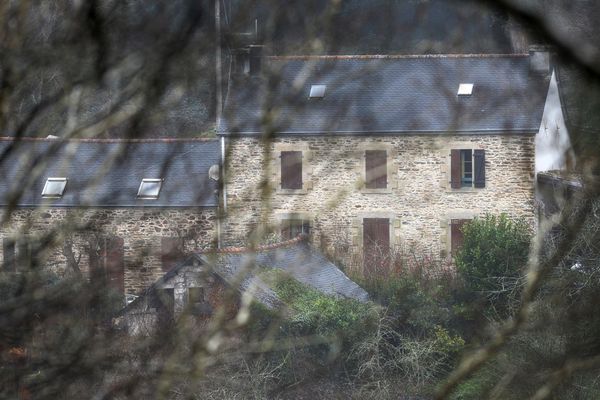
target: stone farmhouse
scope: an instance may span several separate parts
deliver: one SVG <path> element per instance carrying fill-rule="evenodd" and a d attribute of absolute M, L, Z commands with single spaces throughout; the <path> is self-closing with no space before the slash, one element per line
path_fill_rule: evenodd
<path fill-rule="evenodd" d="M 110 287 L 120 294 L 139 294 L 180 261 L 182 254 L 199 249 L 216 247 L 218 200 L 218 182 L 210 177 L 219 164 L 219 143 L 214 140 L 71 140 L 24 138 L 17 140 L 3 137 L 0 141 L 0 153 L 6 154 L 0 166 L 0 202 L 3 227 L 0 231 L 2 250 L 0 260 L 3 271 L 12 272 L 40 260 L 59 276 L 71 273 L 81 274 Z"/>
<path fill-rule="evenodd" d="M 223 197 L 227 199 L 227 218 L 222 231 L 228 242 L 243 241 L 254 232 L 278 232 L 284 239 L 303 232 L 341 264 L 368 272 L 389 258 L 389 249 L 448 259 L 462 242 L 461 225 L 474 217 L 486 213 L 503 213 L 524 218 L 533 226 L 536 222 L 535 174 L 537 158 L 539 169 L 559 169 L 565 167 L 569 145 L 561 113 L 559 98 L 554 77 L 548 51 L 532 49 L 529 54 L 491 55 L 347 56 L 284 56 L 259 57 L 260 49 L 252 49 L 237 59 L 246 68 L 235 68 L 218 130 L 224 151 L 226 169 Z M 544 148 L 544 156 L 536 152 L 536 148 Z"/>
<path fill-rule="evenodd" d="M 461 225 L 478 215 L 503 212 L 536 223 L 535 174 L 541 169 L 562 169 L 568 162 L 570 146 L 562 118 L 557 87 L 547 52 L 535 50 L 528 54 L 492 55 L 263 57 L 257 46 L 237 57 L 218 127 L 218 139 L 74 140 L 27 138 L 0 138 L 0 202 L 2 221 L 0 262 L 4 271 L 11 273 L 20 265 L 41 260 L 60 276 L 75 272 L 114 289 L 118 295 L 147 295 L 132 308 L 150 309 L 148 290 L 163 290 L 171 311 L 181 310 L 193 300 L 207 305 L 222 294 L 231 262 L 230 246 L 250 245 L 250 254 L 267 241 L 289 241 L 302 234 L 308 237 L 311 255 L 321 249 L 337 264 L 366 274 L 388 265 L 391 255 L 406 251 L 448 260 L 462 242 Z M 322 291 L 342 289 L 335 282 L 348 282 L 341 271 L 329 285 L 313 270 L 309 284 L 317 278 Z M 343 296 L 365 299 L 358 286 Z M 266 257 L 267 267 L 281 268 L 274 258 Z M 222 255 L 215 259 L 200 256 L 213 250 Z M 331 263 L 318 262 L 324 271 L 333 271 Z M 210 270 L 212 278 L 201 282 Z M 535 149 L 545 149 L 543 158 Z"/>

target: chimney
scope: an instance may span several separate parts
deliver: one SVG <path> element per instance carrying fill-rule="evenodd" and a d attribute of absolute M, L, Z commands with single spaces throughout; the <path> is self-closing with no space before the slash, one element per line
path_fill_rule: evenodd
<path fill-rule="evenodd" d="M 546 75 L 550 73 L 550 55 L 549 48 L 545 46 L 539 45 L 533 45 L 529 47 L 530 71 L 534 73 L 539 74 Z"/>

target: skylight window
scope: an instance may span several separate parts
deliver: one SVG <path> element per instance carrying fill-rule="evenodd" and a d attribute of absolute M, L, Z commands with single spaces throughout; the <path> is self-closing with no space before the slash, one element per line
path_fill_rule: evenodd
<path fill-rule="evenodd" d="M 163 179 L 142 179 L 138 192 L 137 197 L 143 199 L 158 199 L 162 184 Z"/>
<path fill-rule="evenodd" d="M 472 95 L 473 88 L 474 84 L 472 83 L 460 83 L 459 86 L 457 95 L 460 96 L 468 96 Z"/>
<path fill-rule="evenodd" d="M 325 95 L 326 89 L 326 85 L 311 85 L 310 94 L 309 93 L 309 98 L 323 98 Z"/>
<path fill-rule="evenodd" d="M 47 198 L 62 198 L 67 182 L 67 178 L 48 178 L 44 186 L 42 193 L 42 197 Z"/>

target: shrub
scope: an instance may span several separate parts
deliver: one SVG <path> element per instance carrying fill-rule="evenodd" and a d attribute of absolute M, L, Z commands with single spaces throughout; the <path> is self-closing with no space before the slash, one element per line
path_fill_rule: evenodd
<path fill-rule="evenodd" d="M 511 220 L 504 214 L 497 216 L 487 214 L 484 218 L 476 218 L 468 224 L 463 227 L 464 242 L 456 257 L 457 269 L 464 282 L 467 293 L 476 298 L 485 299 L 492 303 L 498 312 L 505 312 L 510 296 L 514 294 L 522 273 L 522 269 L 527 263 L 531 237 L 531 231 L 525 220 Z"/>
<path fill-rule="evenodd" d="M 275 290 L 281 300 L 287 304 L 291 312 L 283 327 L 292 336 L 315 335 L 341 338 L 344 345 L 351 343 L 368 333 L 369 329 L 373 328 L 378 318 L 377 310 L 370 304 L 361 303 L 355 300 L 329 296 L 302 284 L 292 278 L 282 278 L 276 283 Z"/>

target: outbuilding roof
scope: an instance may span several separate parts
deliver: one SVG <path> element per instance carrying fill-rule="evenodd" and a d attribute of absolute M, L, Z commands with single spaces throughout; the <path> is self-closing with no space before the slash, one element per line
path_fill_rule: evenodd
<path fill-rule="evenodd" d="M 132 302 L 118 312 L 116 316 L 122 316 L 151 304 L 150 298 L 157 296 L 157 290 L 172 285 L 176 277 L 211 272 L 242 294 L 249 294 L 254 299 L 269 308 L 276 308 L 282 304 L 270 281 L 262 279 L 261 273 L 265 268 L 281 270 L 298 281 L 325 294 L 366 302 L 369 298 L 368 293 L 348 277 L 344 273 L 309 244 L 306 237 L 300 236 L 288 241 L 254 248 L 227 248 L 195 252 L 169 271 L 148 288 Z"/>
<path fill-rule="evenodd" d="M 72 140 L 24 138 L 20 140 L 0 137 L 0 206 L 12 205 L 25 207 L 42 205 L 62 207 L 214 207 L 218 205 L 217 182 L 209 177 L 209 169 L 220 162 L 220 148 L 217 140 L 200 140 L 196 139 L 174 140 Z M 46 193 L 48 178 L 67 179 L 62 196 L 57 196 L 54 190 L 49 197 L 41 195 Z M 140 195 L 142 179 L 160 180 L 160 189 L 157 196 Z M 54 181 L 54 189 L 62 181 Z"/>
<path fill-rule="evenodd" d="M 223 116 L 218 127 L 219 134 L 234 135 L 256 135 L 267 131 L 282 134 L 318 135 L 326 133 L 334 134 L 467 133 L 536 133 L 540 126 L 548 84 L 548 76 L 530 71 L 529 55 L 524 54 L 510 55 L 432 55 L 410 56 L 307 56 L 263 57 L 262 71 L 267 71 L 270 79 L 248 76 L 238 76 L 232 83 L 227 95 Z M 473 85 L 471 95 L 459 95 L 458 91 L 461 84 Z M 315 91 L 314 85 L 322 85 L 324 96 L 310 97 L 311 90 Z"/>

